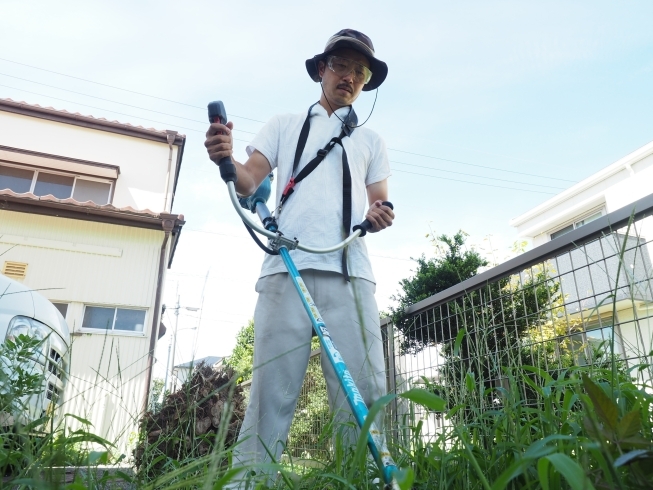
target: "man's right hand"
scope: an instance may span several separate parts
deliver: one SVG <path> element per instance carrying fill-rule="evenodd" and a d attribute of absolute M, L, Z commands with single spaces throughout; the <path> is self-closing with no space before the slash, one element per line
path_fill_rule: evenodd
<path fill-rule="evenodd" d="M 212 123 L 209 128 L 206 134 L 205 146 L 209 157 L 213 162 L 219 165 L 221 160 L 226 157 L 230 157 L 237 173 L 236 191 L 242 196 L 248 196 L 255 192 L 258 187 L 265 177 L 272 171 L 270 164 L 265 156 L 258 151 L 254 151 L 245 164 L 243 166 L 233 158 L 233 138 L 232 134 L 233 126 L 233 122 L 229 122 L 225 125 L 218 123 Z"/>
<path fill-rule="evenodd" d="M 232 135 L 233 123 L 229 121 L 226 125 L 218 123 L 212 123 L 209 128 L 206 134 L 206 139 L 204 144 L 207 149 L 208 157 L 215 163 L 219 165 L 220 161 L 226 157 L 232 157 L 233 149 L 233 137 Z"/>

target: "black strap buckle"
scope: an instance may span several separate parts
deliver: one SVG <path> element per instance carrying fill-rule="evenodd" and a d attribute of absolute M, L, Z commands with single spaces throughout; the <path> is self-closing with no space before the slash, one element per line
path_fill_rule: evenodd
<path fill-rule="evenodd" d="M 328 150 L 324 149 L 320 149 L 319 151 L 318 149 L 317 155 L 323 159 L 325 158 L 328 153 Z"/>

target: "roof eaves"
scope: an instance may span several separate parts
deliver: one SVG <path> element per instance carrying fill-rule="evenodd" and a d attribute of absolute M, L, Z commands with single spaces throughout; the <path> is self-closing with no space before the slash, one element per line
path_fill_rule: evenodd
<path fill-rule="evenodd" d="M 185 222 L 183 215 L 167 215 L 163 216 L 149 210 L 139 210 L 129 207 L 118 208 L 110 204 L 98 205 L 90 201 L 80 202 L 71 198 L 59 199 L 51 195 L 43 196 L 37 196 L 31 193 L 17 193 L 8 189 L 2 189 L 0 193 L 0 209 L 5 210 L 91 221 L 153 229 L 162 229 L 162 221 L 174 216 L 175 222 L 175 228 L 178 234 Z"/>
<path fill-rule="evenodd" d="M 608 166 L 553 197 L 541 204 L 517 217 L 510 220 L 509 224 L 514 227 L 518 227 L 526 222 L 568 200 L 606 179 L 612 176 L 652 154 L 653 154 L 653 140 L 647 144 L 631 153 L 625 156 Z"/>
<path fill-rule="evenodd" d="M 37 104 L 30 104 L 24 101 L 17 101 L 7 98 L 0 98 L 0 110 L 8 112 L 55 121 L 78 126 L 121 134 L 134 137 L 162 142 L 167 144 L 167 134 L 165 130 L 159 130 L 152 128 L 146 128 L 142 126 L 135 126 L 128 123 L 122 123 L 116 120 L 110 121 L 104 118 L 97 118 L 90 115 L 84 115 L 50 107 L 43 107 Z M 186 136 L 182 134 L 177 134 L 173 144 L 177 145 L 181 145 L 185 142 Z"/>
<path fill-rule="evenodd" d="M 223 358 L 219 356 L 208 356 L 203 358 L 199 359 L 192 360 L 185 363 L 174 366 L 176 368 L 186 368 L 195 367 L 203 363 L 207 365 L 212 366 L 219 362 Z"/>

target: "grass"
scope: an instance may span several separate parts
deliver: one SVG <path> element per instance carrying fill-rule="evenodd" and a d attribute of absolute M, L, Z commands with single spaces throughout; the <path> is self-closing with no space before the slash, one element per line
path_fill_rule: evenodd
<path fill-rule="evenodd" d="M 388 429 L 390 450 L 401 471 L 398 478 L 400 489 L 522 490 L 593 489 L 643 490 L 653 488 L 653 367 L 650 363 L 653 352 L 638 350 L 636 362 L 625 363 L 615 344 L 615 335 L 600 344 L 579 345 L 576 323 L 566 318 L 559 285 L 552 284 L 544 266 L 518 285 L 508 279 L 487 290 L 496 295 L 484 304 L 480 293 L 464 299 L 457 314 L 461 327 L 448 342 L 440 340 L 442 361 L 436 378 L 409 379 L 403 393 L 388 395 L 376 403 L 371 412 L 396 404 L 394 425 Z M 119 478 L 138 489 L 219 489 L 239 476 L 230 467 L 233 436 L 232 418 L 237 375 L 211 392 L 195 393 L 190 384 L 174 397 L 186 396 L 189 408 L 173 429 L 151 438 L 151 425 L 139 435 L 144 449 L 135 475 L 110 474 L 95 470 L 111 462 L 112 443 L 95 436 L 91 425 L 82 420 L 80 429 L 69 431 L 70 414 L 57 426 L 47 417 L 27 426 L 18 424 L 0 430 L 0 465 L 5 475 L 2 488 L 111 488 Z M 318 438 L 329 450 L 308 465 L 292 457 L 246 470 L 279 475 L 273 483 L 251 476 L 247 489 L 355 489 L 381 489 L 380 473 L 367 454 L 363 435 L 355 448 L 346 447 L 338 435 L 339 427 L 329 422 Z M 20 412 L 23 397 L 36 391 L 42 380 L 25 375 L 16 367 L 30 358 L 29 350 L 37 347 L 29 338 L 21 338 L 2 347 L 0 412 Z M 497 305 L 496 293 L 512 298 L 525 283 L 533 294 L 514 301 L 506 310 L 523 312 L 523 321 L 513 333 L 497 320 L 499 313 L 486 305 Z M 194 408 L 211 397 L 222 399 L 220 424 L 209 434 L 195 430 L 202 416 Z M 87 468 L 70 483 L 62 483 L 61 467 L 69 465 Z M 545 300 L 550 305 L 545 317 L 531 311 Z M 438 431 L 429 430 L 426 420 L 439 421 Z M 183 449 L 171 454 L 161 449 L 166 446 Z M 619 259 L 625 262 L 625 239 Z M 465 310 L 467 302 L 480 306 Z M 614 284 L 620 286 L 619 269 Z M 612 300 L 618 296 L 616 285 Z"/>
<path fill-rule="evenodd" d="M 391 450 L 399 466 L 404 469 L 402 489 L 476 489 L 491 490 L 514 489 L 649 489 L 653 485 L 653 386 L 636 385 L 628 374 L 621 372 L 612 364 L 601 366 L 576 366 L 551 374 L 538 367 L 521 365 L 517 354 L 503 370 L 508 387 L 490 391 L 478 380 L 465 375 L 459 394 L 461 403 L 451 407 L 429 389 L 414 389 L 402 394 L 402 401 L 414 409 L 404 417 L 400 432 L 407 436 L 391 441 Z M 118 477 L 131 481 L 132 488 L 155 489 L 196 488 L 220 488 L 236 475 L 228 467 L 232 449 L 221 444 L 225 432 L 218 431 L 212 441 L 212 450 L 203 456 L 191 455 L 177 459 L 166 457 L 150 462 L 157 467 L 155 473 L 142 471 L 135 476 L 105 474 L 91 471 L 80 472 L 74 482 L 63 485 L 61 467 L 72 464 L 92 469 L 109 462 L 110 443 L 93 435 L 91 426 L 72 432 L 66 431 L 65 417 L 62 425 L 36 437 L 37 424 L 13 427 L 1 433 L 0 465 L 7 476 L 3 486 L 14 488 L 110 488 Z M 307 468 L 290 459 L 254 469 L 280 474 L 275 487 L 252 483 L 251 488 L 326 489 L 377 489 L 379 472 L 367 456 L 362 438 L 358 448 L 345 448 L 336 436 L 331 458 Z M 417 414 L 422 409 L 446 421 L 441 432 L 426 438 L 423 422 Z M 31 379 L 14 386 L 13 403 L 17 403 L 37 380 Z M 28 353 L 31 344 L 29 339 L 18 339 L 17 352 Z M 525 384 L 537 394 L 537 404 L 523 398 Z M 105 451 L 85 452 L 78 449 L 89 443 L 104 446 Z M 328 425 L 321 436 L 325 442 L 331 439 L 335 427 Z M 632 366 L 631 371 L 651 371 L 651 365 Z M 8 407 L 10 393 L 3 396 L 4 410 Z M 391 400 L 391 394 L 379 403 L 377 409 Z M 228 384 L 220 389 L 232 391 L 233 385 Z M 487 399 L 492 399 L 493 408 L 488 406 Z"/>

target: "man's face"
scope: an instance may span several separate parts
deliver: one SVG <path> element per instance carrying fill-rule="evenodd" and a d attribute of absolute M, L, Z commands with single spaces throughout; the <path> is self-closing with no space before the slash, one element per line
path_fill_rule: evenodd
<path fill-rule="evenodd" d="M 364 83 L 355 81 L 355 76 L 353 72 L 340 76 L 328 67 L 326 61 L 320 61 L 318 66 L 319 74 L 322 79 L 323 89 L 330 103 L 342 107 L 353 104 L 364 87 Z M 330 55 L 334 55 L 354 61 L 368 68 L 370 67 L 369 61 L 367 57 L 358 51 L 351 49 L 343 48 L 331 52 Z"/>

